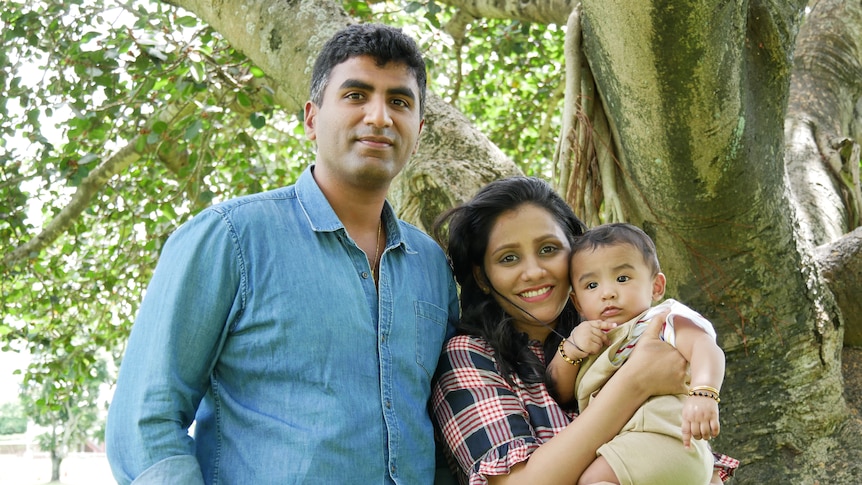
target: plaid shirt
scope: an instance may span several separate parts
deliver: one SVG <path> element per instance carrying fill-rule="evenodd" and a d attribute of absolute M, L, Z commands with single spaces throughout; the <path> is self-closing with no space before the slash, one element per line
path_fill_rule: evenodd
<path fill-rule="evenodd" d="M 491 346 L 482 338 L 460 335 L 449 340 L 444 349 L 438 368 L 438 377 L 432 392 L 431 402 L 432 412 L 446 446 L 462 471 L 459 475 L 463 482 L 464 474 L 468 474 L 470 485 L 487 484 L 487 476 L 507 474 L 512 466 L 527 459 L 542 444 L 564 429 L 576 415 L 563 410 L 549 394 L 544 383 L 525 384 L 517 375 L 513 376 L 514 386 L 510 385 L 502 376 L 496 364 Z M 716 468 L 726 481 L 738 466 L 738 460 L 716 453 Z M 532 342 L 529 347 L 544 362 L 544 353 L 538 342 Z"/>
<path fill-rule="evenodd" d="M 444 440 L 461 469 L 470 471 L 470 484 L 487 484 L 486 475 L 506 475 L 512 466 L 526 460 L 536 448 L 567 426 L 575 414 L 568 414 L 552 399 L 543 383 L 527 384 L 514 375 L 514 388 L 502 376 L 496 364 L 491 346 L 482 338 L 461 335 L 448 340 L 438 366 L 438 379 L 432 391 L 432 411 Z M 530 348 L 544 361 L 542 348 L 535 342 Z"/>

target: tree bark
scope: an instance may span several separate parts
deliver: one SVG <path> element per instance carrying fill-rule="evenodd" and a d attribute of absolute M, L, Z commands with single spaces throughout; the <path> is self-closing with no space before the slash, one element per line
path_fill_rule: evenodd
<path fill-rule="evenodd" d="M 821 273 L 829 286 L 844 317 L 846 327 L 844 338 L 844 344 L 849 346 L 862 347 L 862 300 L 859 289 L 862 288 L 862 257 L 859 252 L 862 247 L 862 227 L 859 227 L 830 244 L 818 247 L 816 251 L 817 261 L 821 269 Z"/>
<path fill-rule="evenodd" d="M 51 455 L 52 472 L 51 473 L 51 482 L 60 482 L 60 469 L 62 458 L 58 456 L 52 452 Z"/>
<path fill-rule="evenodd" d="M 837 239 L 850 229 L 859 225 L 862 206 L 859 177 L 859 149 L 862 142 L 862 7 L 859 3 L 829 0 L 812 2 L 812 8 L 800 30 L 793 67 L 787 116 L 785 122 L 785 159 L 789 187 L 792 192 L 800 243 L 819 246 L 816 254 L 843 315 L 845 325 L 844 344 L 854 346 L 862 346 L 862 319 L 857 302 L 858 288 L 847 291 L 855 285 L 852 271 L 844 271 L 834 264 L 842 260 L 849 269 L 854 261 L 861 259 L 858 246 Z M 835 242 L 834 247 L 847 252 L 841 257 L 835 257 L 835 250 L 826 245 Z"/>
<path fill-rule="evenodd" d="M 859 184 L 859 145 L 862 141 L 859 130 L 862 114 L 857 108 L 862 92 L 862 3 L 834 0 L 816 1 L 801 27 L 796 47 L 785 128 L 786 163 L 789 184 L 793 193 L 801 234 L 808 243 L 817 246 L 833 241 L 858 225 L 862 202 Z"/>
<path fill-rule="evenodd" d="M 842 336 L 840 312 L 814 262 L 812 247 L 799 243 L 785 184 L 783 123 L 787 102 L 794 35 L 802 4 L 661 1 L 639 2 L 584 0 L 583 7 L 584 48 L 615 133 L 620 155 L 617 185 L 629 220 L 645 228 L 656 240 L 665 273 L 669 275 L 669 294 L 693 305 L 714 322 L 729 363 L 723 391 L 723 431 L 714 448 L 744 460 L 739 476 L 742 483 L 811 482 L 839 442 L 833 434 L 848 419 L 839 364 Z"/>
<path fill-rule="evenodd" d="M 527 2 L 521 1 L 477 0 L 446 0 L 441 3 L 458 7 L 461 11 L 476 18 L 484 18 L 507 19 L 548 24 L 565 25 L 569 14 L 578 2 L 574 0 L 548 0 Z"/>

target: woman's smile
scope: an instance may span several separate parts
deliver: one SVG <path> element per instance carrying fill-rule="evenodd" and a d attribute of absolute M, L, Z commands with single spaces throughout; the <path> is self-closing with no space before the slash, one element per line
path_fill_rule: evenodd
<path fill-rule="evenodd" d="M 519 292 L 519 296 L 526 301 L 531 302 L 535 302 L 540 301 L 550 296 L 550 292 L 553 290 L 553 286 L 548 285 L 540 288 L 527 290 L 520 293 Z"/>
<path fill-rule="evenodd" d="M 569 266 L 570 245 L 564 231 L 550 212 L 538 206 L 527 203 L 502 213 L 495 222 L 489 234 L 488 244 L 484 260 L 484 272 L 489 284 L 494 290 L 494 297 L 505 311 L 513 317 L 513 325 L 520 331 L 528 334 L 532 339 L 543 340 L 556 324 L 556 320 L 568 300 L 570 289 L 568 270 Z"/>

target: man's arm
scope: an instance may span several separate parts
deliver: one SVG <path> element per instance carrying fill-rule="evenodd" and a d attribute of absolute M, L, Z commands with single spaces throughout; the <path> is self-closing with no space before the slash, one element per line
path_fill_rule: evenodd
<path fill-rule="evenodd" d="M 177 477 L 185 477 L 184 483 L 203 483 L 201 472 L 194 454 L 194 443 L 188 432 L 199 404 L 209 385 L 209 375 L 218 357 L 217 350 L 224 339 L 238 293 L 240 281 L 235 244 L 218 214 L 207 210 L 177 231 L 165 246 L 129 338 L 109 412 L 106 433 L 106 448 L 114 476 L 121 483 L 162 483 L 161 478 L 174 477 L 169 481 L 177 483 Z"/>

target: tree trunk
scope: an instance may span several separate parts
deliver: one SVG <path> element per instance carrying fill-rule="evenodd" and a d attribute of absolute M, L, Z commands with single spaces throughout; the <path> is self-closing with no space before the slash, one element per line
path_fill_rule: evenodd
<path fill-rule="evenodd" d="M 665 273 L 669 275 L 669 294 L 693 305 L 714 322 L 729 363 L 723 391 L 723 432 L 714 446 L 745 461 L 739 475 L 743 483 L 811 482 L 838 442 L 829 435 L 848 419 L 839 364 L 842 336 L 840 313 L 814 263 L 812 247 L 796 243 L 797 231 L 784 185 L 783 124 L 789 83 L 794 7 L 727 2 L 638 2 L 586 0 L 583 4 L 584 48 L 621 149 L 617 185 L 629 220 L 644 227 L 656 240 Z"/>
<path fill-rule="evenodd" d="M 859 311 L 859 291 L 854 285 L 851 271 L 844 271 L 833 264 L 842 259 L 849 264 L 860 259 L 858 245 L 835 241 L 850 229 L 859 226 L 862 209 L 859 176 L 860 157 L 859 151 L 862 140 L 862 25 L 862 4 L 829 0 L 813 2 L 812 8 L 800 30 L 792 73 L 789 102 L 785 124 L 785 162 L 799 226 L 800 243 L 821 246 L 816 252 L 818 260 L 842 310 L 845 326 L 844 345 L 862 346 L 862 315 Z M 835 242 L 835 249 L 823 246 Z M 836 250 L 843 251 L 841 256 L 836 255 Z M 845 282 L 839 276 L 851 278 Z"/>
<path fill-rule="evenodd" d="M 859 185 L 859 145 L 862 141 L 862 113 L 856 108 L 862 91 L 862 3 L 832 0 L 813 2 L 812 9 L 801 26 L 796 50 L 785 129 L 788 180 L 794 196 L 802 234 L 807 242 L 816 246 L 831 242 L 858 225 L 862 204 Z"/>
<path fill-rule="evenodd" d="M 52 469 L 51 478 L 51 482 L 60 482 L 60 469 L 62 458 L 52 451 L 51 456 Z"/>

